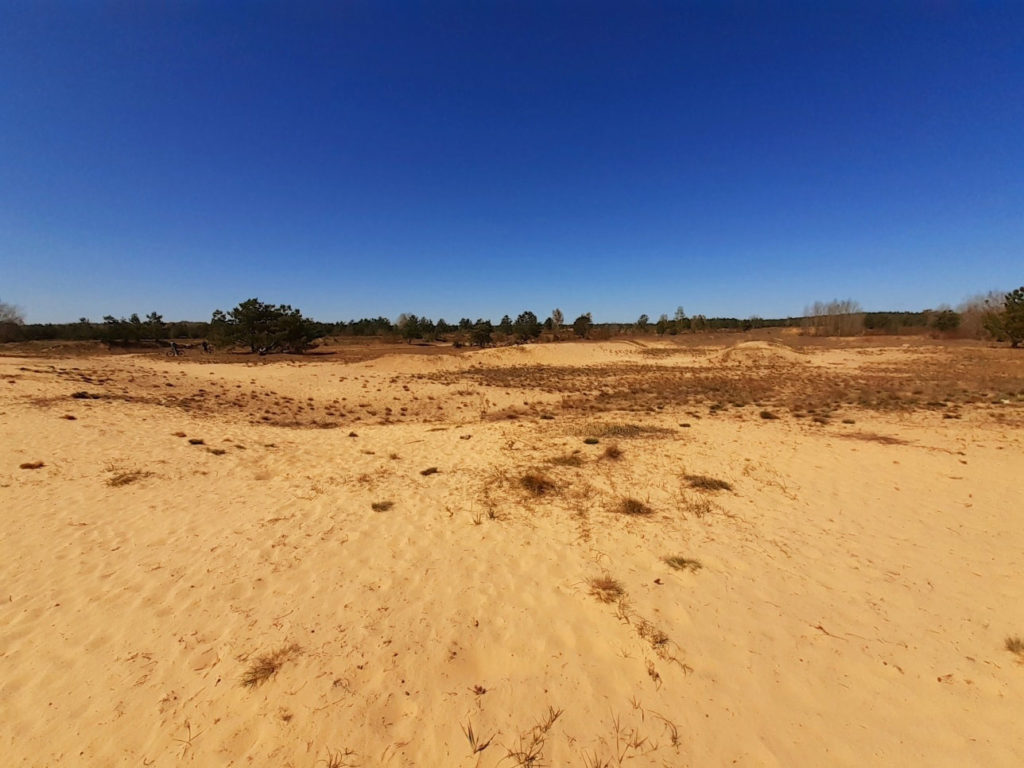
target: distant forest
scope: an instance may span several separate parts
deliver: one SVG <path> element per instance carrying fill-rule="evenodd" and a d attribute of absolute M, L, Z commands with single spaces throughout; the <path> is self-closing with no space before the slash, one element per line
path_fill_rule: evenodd
<path fill-rule="evenodd" d="M 1015 347 L 1021 342 L 1021 317 L 1024 313 L 1024 288 L 1005 294 L 995 292 L 968 300 L 955 311 L 947 307 L 917 312 L 863 312 L 855 300 L 818 302 L 806 308 L 804 316 L 768 319 L 752 316 L 747 318 L 688 316 L 682 307 L 653 321 L 646 313 L 631 323 L 596 323 L 588 312 L 568 323 L 557 308 L 543 321 L 530 310 L 498 320 L 462 318 L 454 323 L 403 313 L 394 320 L 380 317 L 327 323 L 304 317 L 299 309 L 286 305 L 267 304 L 253 297 L 228 312 L 216 310 L 209 321 L 167 321 L 155 311 L 143 316 L 136 313 L 126 317 L 105 316 L 99 323 L 84 317 L 73 323 L 25 324 L 15 306 L 0 302 L 0 342 L 55 340 L 101 341 L 113 346 L 133 346 L 207 340 L 221 347 L 247 346 L 251 352 L 302 351 L 318 340 L 330 337 L 370 337 L 393 342 L 446 342 L 458 345 L 480 346 L 576 339 L 607 339 L 615 336 L 646 334 L 664 336 L 712 332 L 743 332 L 761 328 L 792 327 L 812 335 L 838 336 L 929 333 L 948 337 L 1008 339 Z"/>

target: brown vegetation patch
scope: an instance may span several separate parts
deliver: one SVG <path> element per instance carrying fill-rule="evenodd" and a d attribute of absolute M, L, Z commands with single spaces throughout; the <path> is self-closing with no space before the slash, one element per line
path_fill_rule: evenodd
<path fill-rule="evenodd" d="M 687 474 L 684 477 L 690 487 L 699 490 L 711 492 L 716 492 L 722 490 L 731 491 L 733 488 L 732 484 L 723 480 L 704 475 L 695 475 Z"/>
<path fill-rule="evenodd" d="M 886 445 L 905 445 L 909 444 L 907 441 L 896 437 L 870 432 L 851 432 L 849 433 L 841 433 L 841 436 L 846 438 L 879 443 Z"/>
<path fill-rule="evenodd" d="M 610 460 L 617 460 L 622 457 L 623 453 L 622 449 L 616 444 L 611 444 L 606 447 L 603 453 L 604 457 Z"/>

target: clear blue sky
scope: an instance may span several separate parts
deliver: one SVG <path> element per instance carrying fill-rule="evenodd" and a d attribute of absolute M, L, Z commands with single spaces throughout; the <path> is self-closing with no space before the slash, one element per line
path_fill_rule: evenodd
<path fill-rule="evenodd" d="M 684 307 L 689 314 L 787 316 L 816 300 L 853 297 L 869 310 L 920 309 L 1024 281 L 1024 3 L 921 2 L 867 10 L 825 3 L 463 2 L 206 3 L 26 2 L 0 5 L 0 299 L 20 306 L 34 323 L 157 310 L 168 319 L 204 319 L 249 297 L 293 304 L 322 321 L 410 312 L 450 320 L 562 309 L 568 318 L 589 310 L 598 321 L 627 321 Z"/>

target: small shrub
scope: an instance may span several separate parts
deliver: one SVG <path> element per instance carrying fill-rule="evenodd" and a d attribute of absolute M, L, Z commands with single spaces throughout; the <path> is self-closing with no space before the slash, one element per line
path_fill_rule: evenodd
<path fill-rule="evenodd" d="M 712 492 L 723 490 L 731 491 L 733 486 L 729 482 L 708 476 L 702 475 L 694 475 L 686 474 L 685 478 L 691 488 Z"/>
<path fill-rule="evenodd" d="M 591 578 L 588 582 L 590 589 L 590 593 L 600 601 L 604 603 L 609 603 L 616 602 L 625 596 L 625 590 L 621 583 L 609 575 L 605 574 L 604 576 Z"/>
<path fill-rule="evenodd" d="M 614 510 L 616 513 L 632 516 L 645 516 L 653 514 L 654 510 L 649 506 L 640 500 L 630 497 L 621 500 Z"/>

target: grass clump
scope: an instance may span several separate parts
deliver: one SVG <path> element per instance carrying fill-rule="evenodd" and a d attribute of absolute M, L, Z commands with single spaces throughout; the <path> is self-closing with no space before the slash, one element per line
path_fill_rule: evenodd
<path fill-rule="evenodd" d="M 302 651 L 298 644 L 291 644 L 272 652 L 260 655 L 250 665 L 244 674 L 241 682 L 244 687 L 253 688 L 260 686 L 276 674 L 284 664 L 292 659 Z"/>
<path fill-rule="evenodd" d="M 589 579 L 588 583 L 590 587 L 590 594 L 598 599 L 601 603 L 610 603 L 619 601 L 625 594 L 625 590 L 623 586 L 620 582 L 606 574 L 602 576 Z"/>
<path fill-rule="evenodd" d="M 384 512 L 389 510 L 393 508 L 395 502 L 388 500 L 383 501 L 379 501 L 371 503 L 371 509 L 376 512 Z"/>
<path fill-rule="evenodd" d="M 521 477 L 519 481 L 520 486 L 529 493 L 535 496 L 542 496 L 553 492 L 556 488 L 555 483 L 544 474 L 537 472 L 528 472 Z"/>
<path fill-rule="evenodd" d="M 636 498 L 628 497 L 623 499 L 615 506 L 614 511 L 620 514 L 631 516 L 645 516 L 652 515 L 655 511 L 649 506 Z"/>
<path fill-rule="evenodd" d="M 695 489 L 712 492 L 723 490 L 730 491 L 733 489 L 732 484 L 723 480 L 704 475 L 694 475 L 688 474 L 684 476 L 690 487 Z"/>
<path fill-rule="evenodd" d="M 667 564 L 675 570 L 695 572 L 703 567 L 700 561 L 694 559 L 690 559 L 682 556 L 668 556 L 662 559 Z"/>
<path fill-rule="evenodd" d="M 554 457 L 548 460 L 549 463 L 556 466 L 575 467 L 579 467 L 583 465 L 583 457 L 577 452 L 574 452 Z"/>

